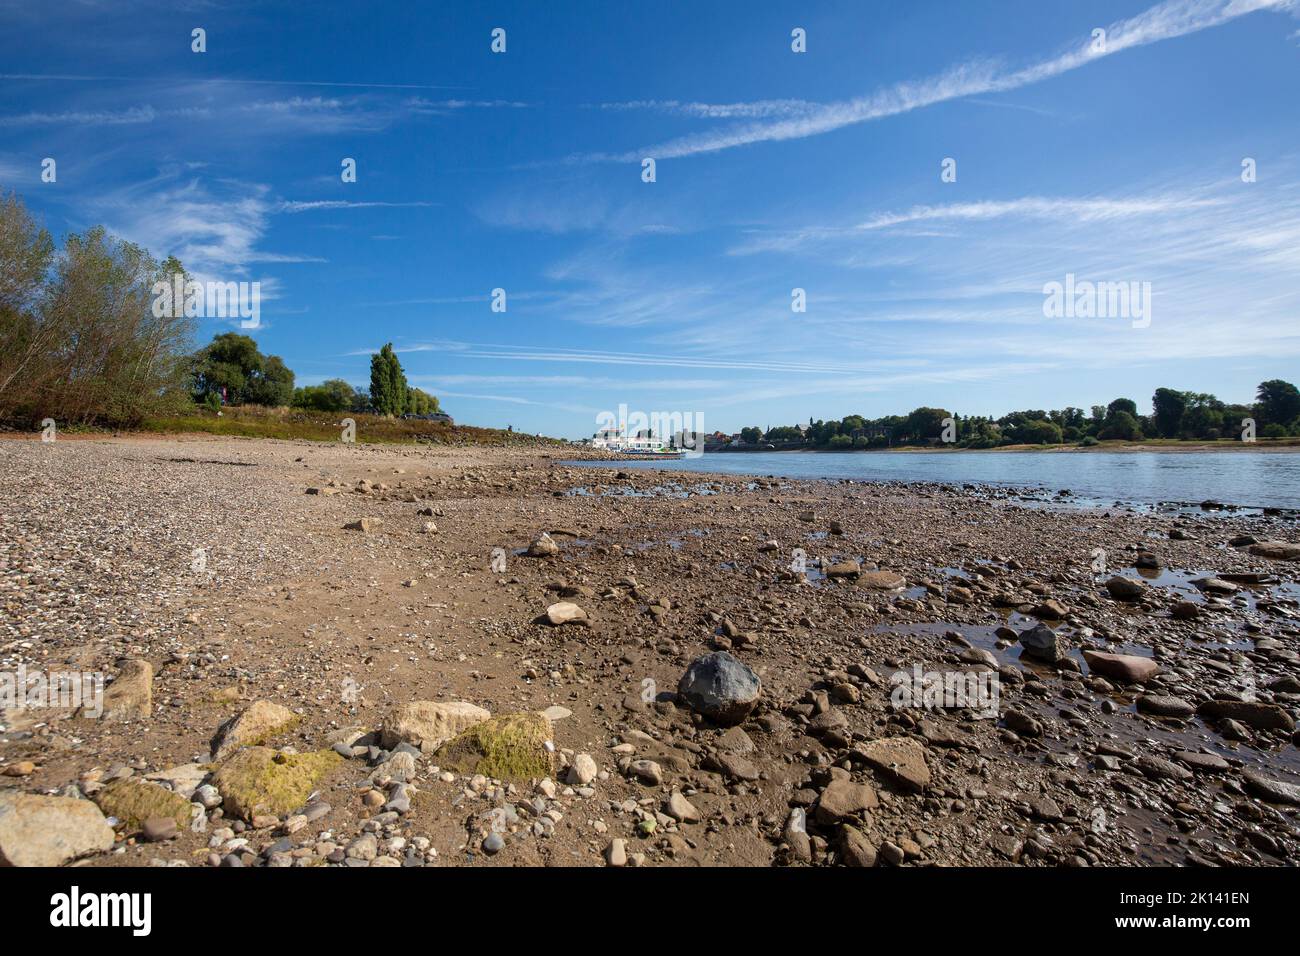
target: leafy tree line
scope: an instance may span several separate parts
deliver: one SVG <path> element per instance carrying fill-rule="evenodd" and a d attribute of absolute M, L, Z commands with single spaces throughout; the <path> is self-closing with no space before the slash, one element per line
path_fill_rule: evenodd
<path fill-rule="evenodd" d="M 253 338 L 235 333 L 224 333 L 215 337 L 209 345 L 191 357 L 190 380 L 193 400 L 211 406 L 253 404 L 275 407 L 292 407 L 331 413 L 345 412 L 399 415 L 404 413 L 429 414 L 440 411 L 438 398 L 409 386 L 390 344 L 372 357 L 371 390 L 357 389 L 343 379 L 331 379 L 314 386 L 294 387 L 295 375 L 278 356 L 263 356 Z"/>
<path fill-rule="evenodd" d="M 190 278 L 177 258 L 158 260 L 140 246 L 110 235 L 102 226 L 67 236 L 60 247 L 14 194 L 0 194 L 0 421 L 33 425 L 48 417 L 63 425 L 97 424 L 118 427 L 137 426 L 149 418 L 184 413 L 192 401 L 212 406 L 250 404 L 329 411 L 431 414 L 440 410 L 437 398 L 408 385 L 390 343 L 374 357 L 385 372 L 376 379 L 373 367 L 370 393 L 338 379 L 295 389 L 295 376 L 280 357 L 262 354 L 253 338 L 232 332 L 216 335 L 208 345 L 194 352 L 195 319 L 154 308 L 156 283 L 171 285 L 174 275 Z"/>
<path fill-rule="evenodd" d="M 1254 420 L 1257 438 L 1300 436 L 1300 391 L 1293 384 L 1277 379 L 1260 383 L 1252 405 L 1224 403 L 1212 395 L 1158 388 L 1153 396 L 1151 415 L 1140 414 L 1136 402 L 1125 397 L 1086 410 L 1070 406 L 1060 410 L 1016 410 L 996 419 L 984 416 L 960 416 L 941 408 L 921 407 L 904 416 L 893 415 L 871 420 L 855 414 L 838 421 L 810 421 L 806 427 L 778 426 L 763 430 L 755 426 L 742 428 L 739 439 L 746 444 L 792 444 L 840 450 L 940 444 L 950 439 L 956 447 L 987 448 L 1016 444 L 1093 444 L 1109 440 L 1136 441 L 1151 438 L 1195 440 L 1242 439 L 1244 419 Z"/>
<path fill-rule="evenodd" d="M 153 285 L 184 269 L 174 257 L 160 262 L 141 247 L 109 235 L 101 226 L 67 236 L 59 248 L 14 194 L 0 195 L 0 420 L 33 423 L 48 417 L 62 424 L 99 423 L 126 427 L 185 405 L 184 381 L 194 328 L 191 318 L 153 315 Z"/>

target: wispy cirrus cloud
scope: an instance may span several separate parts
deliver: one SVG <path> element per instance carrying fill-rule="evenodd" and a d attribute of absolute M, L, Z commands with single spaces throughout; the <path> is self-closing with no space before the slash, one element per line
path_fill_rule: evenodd
<path fill-rule="evenodd" d="M 54 112 L 31 112 L 0 117 L 0 127 L 26 127 L 72 125 L 133 125 L 154 123 L 161 113 L 149 105 L 118 110 L 78 110 Z"/>
<path fill-rule="evenodd" d="M 173 83 L 129 82 L 125 88 L 150 101 L 126 107 L 46 110 L 0 116 L 0 127 L 17 128 L 97 126 L 136 126 L 166 123 L 179 119 L 201 119 L 208 123 L 223 124 L 227 135 L 285 136 L 291 134 L 323 135 L 350 131 L 377 132 L 406 120 L 451 114 L 465 109 L 526 108 L 525 102 L 451 99 L 436 101 L 415 97 L 402 100 L 380 92 L 351 95 L 297 95 L 274 99 L 249 99 L 249 85 L 241 81 L 214 79 Z"/>
<path fill-rule="evenodd" d="M 441 115 L 458 111 L 473 109 L 527 109 L 531 105 L 525 102 L 504 99 L 484 100 L 463 99 L 455 98 L 439 100 L 432 100 L 421 97 L 411 97 L 404 101 L 403 106 L 411 112 L 436 115 Z"/>
<path fill-rule="evenodd" d="M 671 100 L 644 100 L 602 103 L 597 108 L 609 112 L 650 111 L 707 119 L 758 118 L 801 116 L 813 115 L 824 108 L 823 104 L 799 99 L 776 99 L 741 103 L 717 104 Z"/>
<path fill-rule="evenodd" d="M 348 209 L 387 208 L 411 208 L 434 207 L 441 204 L 427 201 L 412 201 L 406 202 L 327 200 L 306 201 L 285 201 L 278 202 L 276 211 L 292 214 L 317 211 Z"/>
<path fill-rule="evenodd" d="M 962 220 L 971 221 L 1014 217 L 1057 221 L 1102 222 L 1129 217 L 1167 214 L 1219 205 L 1222 200 L 1169 196 L 1148 198 L 1077 198 L 1025 197 L 1012 200 L 957 203 L 952 204 L 915 206 L 903 213 L 887 213 L 874 216 L 856 228 L 870 230 L 917 222 Z"/>
<path fill-rule="evenodd" d="M 1216 27 L 1243 16 L 1260 11 L 1288 12 L 1297 10 L 1296 0 L 1167 0 L 1131 18 L 1107 26 L 1104 45 L 1097 46 L 1091 37 L 1056 55 L 1019 69 L 1008 69 L 995 60 L 961 64 L 933 77 L 900 83 L 859 98 L 826 104 L 808 112 L 801 109 L 793 115 L 782 114 L 770 101 L 751 104 L 756 110 L 775 109 L 777 119 L 684 136 L 627 153 L 602 153 L 571 157 L 571 161 L 602 161 L 635 162 L 648 155 L 660 159 L 676 159 L 761 143 L 800 139 L 966 97 L 1014 90 L 1041 82 L 1118 53 Z M 729 107 L 733 116 L 743 116 L 740 103 Z"/>
<path fill-rule="evenodd" d="M 213 81 L 232 85 L 392 90 L 462 90 L 466 87 L 454 85 L 443 85 L 333 81 L 282 79 L 264 79 L 229 77 L 217 77 Z M 58 74 L 40 73 L 2 73 L 0 80 L 85 83 L 120 82 L 156 82 L 167 86 L 182 85 L 192 82 L 192 76 L 164 78 L 121 75 Z"/>
<path fill-rule="evenodd" d="M 877 213 L 860 223 L 844 226 L 812 226 L 752 236 L 728 251 L 734 255 L 788 251 L 816 242 L 850 238 L 867 232 L 920 223 L 957 224 L 1005 219 L 1034 220 L 1068 225 L 1072 223 L 1097 224 L 1131 218 L 1163 216 L 1215 207 L 1227 201 L 1221 197 L 1162 194 L 1149 196 L 1109 197 L 1059 197 L 1033 196 L 1004 200 L 989 200 L 933 205 L 917 205 L 903 211 Z M 918 237 L 933 237 L 940 234 L 919 233 Z"/>

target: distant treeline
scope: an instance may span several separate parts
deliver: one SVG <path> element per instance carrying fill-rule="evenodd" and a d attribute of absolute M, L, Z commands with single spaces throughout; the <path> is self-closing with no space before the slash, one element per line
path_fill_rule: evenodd
<path fill-rule="evenodd" d="M 196 402 L 214 409 L 227 405 L 289 406 L 327 412 L 425 415 L 440 411 L 437 398 L 409 385 L 390 343 L 372 357 L 370 390 L 357 389 L 339 378 L 295 389 L 294 374 L 278 356 L 262 354 L 253 338 L 235 333 L 218 334 L 208 346 L 195 350 L 196 319 L 154 307 L 156 283 L 172 284 L 174 275 L 190 278 L 177 258 L 156 261 L 144 248 L 110 235 L 99 225 L 80 235 L 70 234 L 59 248 L 14 194 L 0 195 L 0 422 L 33 425 L 48 417 L 63 425 L 138 426 L 148 419 L 186 414 Z"/>
<path fill-rule="evenodd" d="M 996 419 L 984 416 L 961 416 L 941 408 L 920 407 L 906 415 L 869 419 L 855 414 L 838 421 L 809 421 L 808 426 L 777 426 L 766 430 L 750 426 L 739 432 L 742 444 L 779 444 L 836 449 L 871 448 L 949 443 L 964 448 L 988 448 L 1016 444 L 1094 444 L 1108 440 L 1135 441 L 1152 438 L 1193 440 L 1242 439 L 1252 421 L 1256 438 L 1300 437 L 1300 391 L 1290 382 L 1276 379 L 1260 383 L 1254 404 L 1229 404 L 1212 395 L 1159 388 L 1153 394 L 1151 415 L 1141 415 L 1134 400 L 1119 397 L 1105 406 L 1096 405 L 1086 412 L 1080 408 L 1014 411 Z"/>
<path fill-rule="evenodd" d="M 332 413 L 345 412 L 390 415 L 412 414 L 425 415 L 440 412 L 440 406 L 436 397 L 409 385 L 390 343 L 371 356 L 371 390 L 357 389 L 343 379 L 331 379 L 314 386 L 294 387 L 295 375 L 278 356 L 262 354 L 253 338 L 235 333 L 224 333 L 216 336 L 210 344 L 190 357 L 188 387 L 194 401 L 216 409 L 224 405 L 258 405 L 270 407 L 291 407 Z"/>

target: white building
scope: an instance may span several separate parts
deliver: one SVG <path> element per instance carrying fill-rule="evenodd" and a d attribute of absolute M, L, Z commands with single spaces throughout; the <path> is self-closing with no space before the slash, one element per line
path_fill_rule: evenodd
<path fill-rule="evenodd" d="M 593 437 L 592 443 L 594 447 L 607 449 L 613 451 L 631 451 L 648 452 L 657 451 L 663 448 L 664 442 L 648 429 L 640 430 L 630 436 L 625 436 L 619 427 L 612 427 L 599 430 Z"/>

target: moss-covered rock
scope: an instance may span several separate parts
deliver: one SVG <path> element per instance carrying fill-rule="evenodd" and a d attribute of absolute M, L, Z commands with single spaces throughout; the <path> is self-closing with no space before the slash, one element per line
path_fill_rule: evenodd
<path fill-rule="evenodd" d="M 442 746 L 435 754 L 434 761 L 443 769 L 466 774 L 481 774 L 498 779 L 540 778 L 554 776 L 555 768 L 553 749 L 547 745 L 552 741 L 551 722 L 541 713 L 516 713 L 491 718 L 463 732 Z"/>
<path fill-rule="evenodd" d="M 94 800 L 106 816 L 114 817 L 129 831 L 139 830 L 145 820 L 153 818 L 169 818 L 175 820 L 179 828 L 187 828 L 192 816 L 190 802 L 180 794 L 156 784 L 133 778 L 127 778 L 114 781 L 95 794 Z"/>
<path fill-rule="evenodd" d="M 253 746 L 239 751 L 219 768 L 212 781 L 223 797 L 223 809 L 227 813 L 251 822 L 254 815 L 271 814 L 282 816 L 304 805 L 319 782 L 343 760 L 332 749 L 298 754 L 283 753 L 266 747 Z"/>

